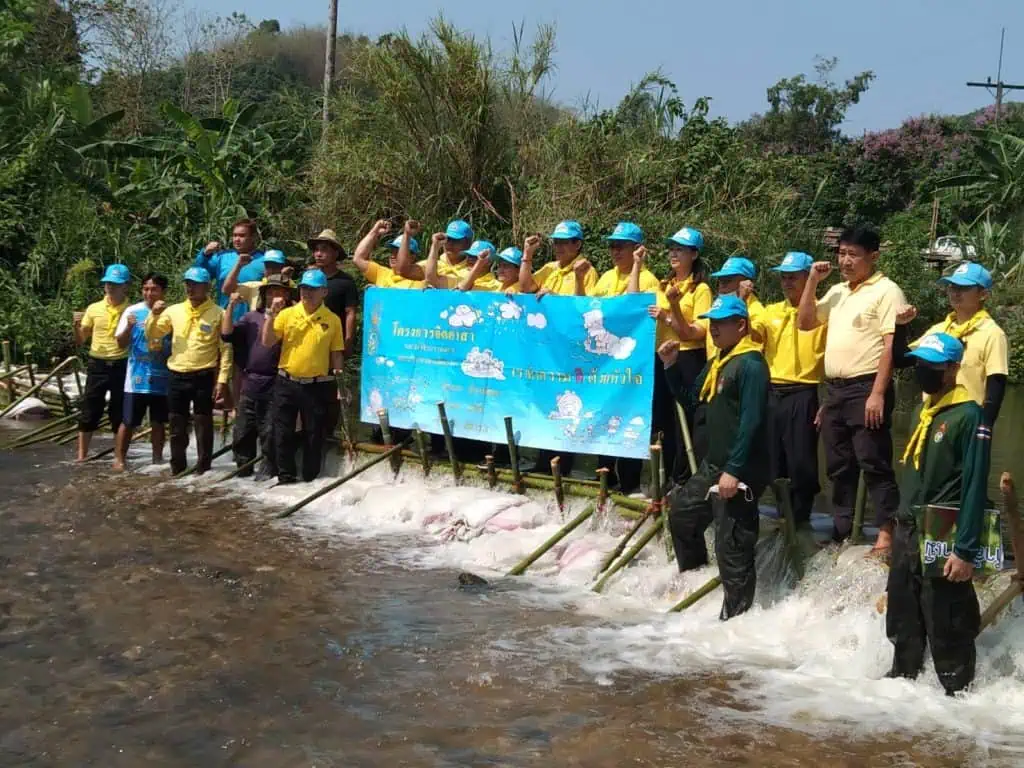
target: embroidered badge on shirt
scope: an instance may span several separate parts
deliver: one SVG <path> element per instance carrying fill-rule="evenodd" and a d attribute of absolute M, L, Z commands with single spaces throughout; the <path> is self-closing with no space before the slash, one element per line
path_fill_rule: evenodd
<path fill-rule="evenodd" d="M 200 323 L 199 327 L 202 333 L 210 333 L 212 330 L 212 326 L 207 323 Z"/>
<path fill-rule="evenodd" d="M 941 442 L 944 438 L 945 434 L 947 430 L 947 423 L 943 422 L 937 428 L 933 437 L 933 442 L 937 444 Z"/>

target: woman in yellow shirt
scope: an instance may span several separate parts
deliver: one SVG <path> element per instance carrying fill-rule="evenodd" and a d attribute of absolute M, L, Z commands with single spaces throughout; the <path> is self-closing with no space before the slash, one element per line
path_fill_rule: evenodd
<path fill-rule="evenodd" d="M 669 250 L 669 262 L 672 272 L 667 279 L 661 282 L 655 303 L 648 310 L 657 323 L 656 350 L 667 341 L 678 341 L 680 353 L 675 364 L 681 372 L 682 382 L 689 390 L 698 378 L 706 363 L 705 336 L 706 331 L 703 325 L 695 325 L 697 333 L 691 338 L 681 339 L 676 313 L 688 324 L 694 324 L 698 316 L 709 311 L 713 296 L 707 281 L 705 267 L 701 257 L 704 239 L 700 231 L 690 227 L 684 227 L 665 240 Z M 675 400 L 668 386 L 661 358 L 655 354 L 655 370 L 652 423 L 655 430 L 662 432 L 663 455 L 666 463 L 666 476 L 684 478 L 688 473 L 688 464 L 682 446 Z M 693 428 L 693 413 L 687 413 L 688 427 Z M 673 302 L 678 308 L 676 312 L 672 311 Z"/>

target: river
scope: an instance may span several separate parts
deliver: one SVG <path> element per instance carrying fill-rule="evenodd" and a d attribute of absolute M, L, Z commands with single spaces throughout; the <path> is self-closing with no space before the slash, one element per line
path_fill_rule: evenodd
<path fill-rule="evenodd" d="M 461 487 L 407 466 L 396 483 L 382 465 L 282 522 L 272 515 L 308 491 L 235 481 L 213 485 L 219 471 L 198 480 L 164 481 L 134 448 L 138 472 L 116 477 L 104 466 L 72 466 L 70 449 L 49 446 L 0 455 L 0 477 L 10 492 L 0 504 L 0 669 L 0 766 L 383 766 L 905 766 L 1020 765 L 1024 749 L 1024 613 L 1020 607 L 980 638 L 978 682 L 969 696 L 944 698 L 929 666 L 918 682 L 883 680 L 891 652 L 877 605 L 886 575 L 854 549 L 837 558 L 822 552 L 795 591 L 781 582 L 775 542 L 763 550 L 757 608 L 727 624 L 717 621 L 720 594 L 714 594 L 683 615 L 667 615 L 664 609 L 714 574 L 714 569 L 679 576 L 657 540 L 599 596 L 589 590 L 597 564 L 624 524 L 604 519 L 570 536 L 571 546 L 543 559 L 520 580 L 499 577 L 579 508 L 559 514 L 549 500 Z M 1022 397 L 1014 390 L 996 430 L 994 470 L 1015 467 Z M 467 570 L 491 580 L 490 586 L 461 587 L 456 576 Z"/>

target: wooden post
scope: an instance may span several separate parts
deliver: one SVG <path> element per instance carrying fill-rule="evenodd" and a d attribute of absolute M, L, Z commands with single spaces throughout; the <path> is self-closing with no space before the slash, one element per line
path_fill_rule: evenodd
<path fill-rule="evenodd" d="M 12 364 L 10 342 L 5 339 L 2 343 L 3 360 L 5 373 L 11 372 Z M 16 387 L 12 377 L 8 377 L 7 381 L 7 385 L 9 397 L 9 401 L 13 401 L 16 396 Z"/>
<path fill-rule="evenodd" d="M 609 477 L 610 469 L 606 467 L 602 467 L 597 469 L 599 481 L 598 510 L 603 513 L 607 504 L 609 493 Z"/>
<path fill-rule="evenodd" d="M 36 378 L 34 368 L 34 362 L 33 357 L 30 353 L 26 355 L 26 361 L 28 364 L 28 374 L 31 386 L 34 387 L 36 386 Z"/>
<path fill-rule="evenodd" d="M 414 432 L 415 440 L 422 464 L 425 477 L 430 475 L 430 458 L 426 435 L 417 427 Z"/>
<path fill-rule="evenodd" d="M 564 510 L 564 491 L 560 466 L 560 457 L 556 456 L 551 459 L 550 463 L 554 487 L 554 493 L 559 511 Z"/>
<path fill-rule="evenodd" d="M 485 470 L 490 490 L 496 487 L 497 481 L 497 477 L 493 455 L 485 455 Z"/>
<path fill-rule="evenodd" d="M 513 493 L 522 493 L 523 491 L 519 466 L 518 448 L 515 442 L 515 438 L 513 428 L 513 419 L 507 415 L 504 420 L 507 441 L 513 477 Z"/>
<path fill-rule="evenodd" d="M 391 447 L 394 445 L 390 425 L 388 413 L 386 409 L 379 409 L 377 414 L 381 429 L 384 442 L 387 447 Z M 402 461 L 401 452 L 392 453 L 390 463 L 393 471 L 396 475 L 400 470 Z"/>
<path fill-rule="evenodd" d="M 789 558 L 798 579 L 802 579 L 804 574 L 804 559 L 797 537 L 796 525 L 793 516 L 789 479 L 779 478 L 772 485 L 775 498 L 782 519 L 784 538 Z"/>
<path fill-rule="evenodd" d="M 444 402 L 437 402 L 437 406 L 446 450 L 457 486 L 462 478 L 462 468 L 456 456 L 453 437 L 450 423 L 447 416 Z"/>
<path fill-rule="evenodd" d="M 57 384 L 62 408 L 62 415 L 66 416 L 69 415 L 71 408 L 70 399 L 65 391 L 63 380 L 63 374 L 60 373 L 55 376 Z M 51 360 L 51 366 L 56 368 L 58 364 L 58 358 L 54 357 Z"/>

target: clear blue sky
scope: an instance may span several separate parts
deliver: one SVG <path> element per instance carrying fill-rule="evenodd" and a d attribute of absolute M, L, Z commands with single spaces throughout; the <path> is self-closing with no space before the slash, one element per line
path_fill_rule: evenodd
<path fill-rule="evenodd" d="M 381 0 L 377 2 L 339 0 L 339 31 L 375 36 L 404 27 L 418 35 L 439 9 L 461 28 L 480 36 L 489 35 L 498 50 L 511 46 L 513 24 L 525 20 L 527 30 L 539 23 L 555 23 L 557 30 L 556 71 L 547 86 L 558 102 L 578 106 L 586 95 L 612 107 L 645 72 L 659 68 L 674 82 L 688 107 L 698 96 L 712 96 L 712 113 L 736 122 L 766 108 L 765 89 L 779 79 L 802 72 L 812 73 L 815 54 L 839 57 L 838 80 L 870 68 L 877 76 L 861 103 L 852 109 L 844 129 L 850 134 L 896 126 L 906 117 L 931 113 L 961 113 L 992 104 L 993 98 L 983 89 L 964 87 L 967 80 L 995 79 L 1001 26 L 1007 27 L 1003 81 L 1024 84 L 1024 0 L 700 0 L 516 0 Z M 325 23 L 328 0 L 204 0 L 200 6 L 212 13 L 243 12 L 252 19 L 277 18 L 283 26 Z M 1011 98 L 1024 100 L 1024 90 Z"/>

